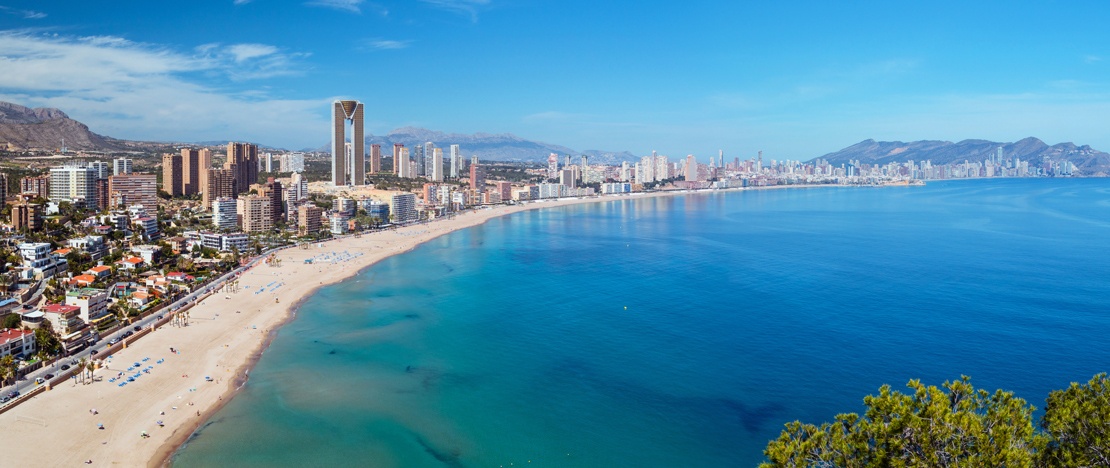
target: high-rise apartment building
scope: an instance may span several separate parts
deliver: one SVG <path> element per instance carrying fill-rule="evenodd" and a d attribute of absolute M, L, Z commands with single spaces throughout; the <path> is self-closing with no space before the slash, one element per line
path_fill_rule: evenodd
<path fill-rule="evenodd" d="M 43 176 L 33 176 L 25 177 L 20 180 L 20 187 L 21 193 L 43 198 L 49 198 L 50 176 L 45 175 Z"/>
<path fill-rule="evenodd" d="M 390 201 L 390 212 L 394 223 L 403 223 L 415 221 L 418 216 L 416 209 L 416 198 L 415 194 L 409 193 L 399 193 L 391 196 Z"/>
<path fill-rule="evenodd" d="M 162 161 L 162 190 L 167 193 L 172 197 L 177 197 L 184 194 L 183 179 L 183 167 L 182 156 L 179 154 L 168 154 L 163 154 Z"/>
<path fill-rule="evenodd" d="M 441 182 L 444 180 L 443 171 L 443 152 L 441 148 L 432 148 L 430 179 L 435 182 Z"/>
<path fill-rule="evenodd" d="M 213 213 L 213 224 L 216 229 L 226 231 L 234 231 L 238 229 L 238 212 L 236 199 L 225 197 L 221 197 L 214 200 L 211 205 Z"/>
<path fill-rule="evenodd" d="M 404 147 L 404 145 L 396 142 L 393 146 L 393 172 L 395 176 L 401 177 L 402 167 L 408 164 L 402 164 L 402 158 L 401 151 Z"/>
<path fill-rule="evenodd" d="M 11 206 L 11 221 L 13 228 L 16 232 L 29 231 L 36 231 L 42 229 L 43 222 L 42 215 L 41 206 L 36 204 L 23 203 L 19 203 Z"/>
<path fill-rule="evenodd" d="M 369 164 L 370 164 L 369 173 L 374 174 L 378 174 L 381 170 L 381 144 L 372 144 L 370 149 Z"/>
<path fill-rule="evenodd" d="M 117 158 L 113 160 L 113 175 L 131 174 L 132 170 L 133 160 L 128 158 Z"/>
<path fill-rule="evenodd" d="M 350 100 L 333 101 L 332 142 L 332 182 L 334 186 L 351 185 L 365 185 L 364 119 L 364 110 L 362 102 Z M 346 136 L 346 124 L 349 120 L 352 124 L 352 153 L 349 160 L 345 151 Z M 348 174 L 346 169 L 353 166 L 353 172 Z"/>
<path fill-rule="evenodd" d="M 423 175 L 429 178 L 433 176 L 434 154 L 436 148 L 433 142 L 426 142 L 424 145 L 424 149 L 423 153 L 424 157 L 424 166 Z"/>
<path fill-rule="evenodd" d="M 211 151 L 205 149 L 182 148 L 181 153 L 181 159 L 182 169 L 181 173 L 182 185 L 182 193 L 185 195 L 194 195 L 199 193 L 203 190 L 202 179 L 202 174 L 206 172 L 208 167 L 203 164 L 201 153 L 206 151 L 209 156 Z"/>
<path fill-rule="evenodd" d="M 256 195 L 252 195 L 239 198 L 236 200 L 237 206 L 237 212 L 240 222 L 243 231 L 248 233 L 257 232 L 264 232 L 270 230 L 273 226 L 272 206 L 270 198 Z"/>
<path fill-rule="evenodd" d="M 234 171 L 230 169 L 210 169 L 207 171 L 207 186 L 202 195 L 202 205 L 206 207 L 210 206 L 211 202 L 219 197 L 236 198 L 238 191 L 237 181 L 235 179 Z"/>
<path fill-rule="evenodd" d="M 113 167 L 106 162 L 100 161 L 92 161 L 85 164 L 95 170 L 97 179 L 107 179 L 111 174 L 112 168 Z"/>
<path fill-rule="evenodd" d="M 556 153 L 550 153 L 548 158 L 548 162 L 547 179 L 553 179 L 558 177 L 558 157 Z"/>
<path fill-rule="evenodd" d="M 460 145 L 456 144 L 452 144 L 450 147 L 450 177 L 453 179 L 458 179 L 460 175 L 462 163 L 462 158 L 460 150 Z"/>
<path fill-rule="evenodd" d="M 154 174 L 131 173 L 110 176 L 108 183 L 109 201 L 108 206 L 113 207 L 121 206 L 126 207 L 140 205 L 147 209 L 152 210 L 157 207 L 157 180 Z"/>
<path fill-rule="evenodd" d="M 301 234 L 312 234 L 320 231 L 322 224 L 321 220 L 323 209 L 311 204 L 307 204 L 298 207 L 298 226 Z"/>
<path fill-rule="evenodd" d="M 258 165 L 259 161 L 257 144 L 230 142 L 227 148 L 227 159 L 224 168 L 232 171 L 236 182 L 236 189 L 242 191 L 247 191 L 251 185 L 257 182 L 259 172 Z"/>
<path fill-rule="evenodd" d="M 511 182 L 503 181 L 499 181 L 495 183 L 496 187 L 496 191 L 500 194 L 501 200 L 506 201 L 512 199 L 512 186 Z"/>
<path fill-rule="evenodd" d="M 474 157 L 470 167 L 470 188 L 480 193 L 485 192 L 486 168 L 477 162 L 477 157 Z"/>
<path fill-rule="evenodd" d="M 404 147 L 400 147 L 398 156 L 395 159 L 394 163 L 399 165 L 398 177 L 405 178 L 413 178 L 414 165 L 409 155 L 409 149 Z"/>
<path fill-rule="evenodd" d="M 698 181 L 698 165 L 694 156 L 691 154 L 686 157 L 685 178 L 686 181 Z"/>
<path fill-rule="evenodd" d="M 276 180 L 270 176 L 259 192 L 260 195 L 269 198 L 271 203 L 271 215 L 274 222 L 282 218 L 284 214 L 284 206 L 282 196 L 284 190 L 281 182 Z"/>
<path fill-rule="evenodd" d="M 88 166 L 82 163 L 73 163 L 50 169 L 49 196 L 50 201 L 68 201 L 79 207 L 90 209 L 96 209 L 98 205 L 96 194 L 96 181 L 98 177 L 98 171 L 96 167 Z"/>

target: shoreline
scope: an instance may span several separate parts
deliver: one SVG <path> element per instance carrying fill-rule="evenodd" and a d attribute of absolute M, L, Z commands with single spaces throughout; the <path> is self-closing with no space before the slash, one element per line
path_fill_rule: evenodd
<path fill-rule="evenodd" d="M 458 230 L 480 225 L 492 219 L 525 211 L 592 203 L 738 191 L 795 188 L 842 187 L 838 185 L 792 185 L 697 191 L 686 190 L 555 200 L 510 206 L 472 209 L 449 218 L 405 226 L 394 230 L 367 232 L 358 237 L 350 236 L 280 250 L 281 265 L 272 268 L 260 263 L 243 272 L 238 280 L 244 288 L 234 293 L 213 293 L 191 308 L 190 327 L 163 327 L 114 354 L 106 369 L 96 371 L 104 380 L 88 385 L 66 382 L 36 396 L 5 414 L 6 419 L 20 436 L 0 439 L 0 449 L 7 449 L 13 464 L 71 465 L 91 459 L 94 464 L 109 463 L 130 465 L 169 466 L 175 453 L 246 385 L 252 370 L 283 326 L 295 319 L 299 307 L 323 287 L 348 280 L 386 258 L 411 251 L 422 244 Z M 57 441 L 52 451 L 26 450 L 20 439 Z M 136 372 L 135 382 L 110 385 L 107 379 L 116 372 Z M 142 373 L 129 367 L 124 371 L 111 361 L 146 365 Z M 317 286 L 295 280 L 307 275 L 318 278 Z M 158 359 L 168 347 L 177 347 L 177 354 Z M 269 298 L 284 299 L 279 307 L 270 306 Z M 148 423 L 158 418 L 164 428 Z M 125 395 L 121 398 L 104 398 L 114 394 Z M 181 412 L 175 404 L 188 406 Z M 134 386 L 142 387 L 137 395 Z"/>

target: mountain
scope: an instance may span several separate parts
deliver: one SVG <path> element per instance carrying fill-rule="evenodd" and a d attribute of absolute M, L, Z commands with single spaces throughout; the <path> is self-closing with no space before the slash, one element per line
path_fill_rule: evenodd
<path fill-rule="evenodd" d="M 890 162 L 923 161 L 930 160 L 934 164 L 944 164 L 967 161 L 980 162 L 988 158 L 1001 146 L 1004 159 L 1016 158 L 1033 163 L 1040 163 L 1046 160 L 1066 160 L 1076 165 L 1078 174 L 1093 176 L 1104 176 L 1110 173 L 1110 154 L 1093 149 L 1089 145 L 1078 146 L 1071 142 L 1061 143 L 1050 146 L 1037 138 L 1029 137 L 1013 143 L 1003 143 L 984 140 L 965 140 L 955 143 L 947 141 L 926 140 L 910 142 L 882 142 L 869 139 L 843 149 L 814 159 L 824 159 L 835 165 L 844 164 L 857 160 L 861 163 L 882 165 Z"/>
<path fill-rule="evenodd" d="M 622 161 L 639 160 L 636 156 L 626 151 L 622 152 L 591 150 L 580 152 L 564 146 L 528 140 L 509 134 L 497 134 L 481 133 L 469 134 L 447 133 L 415 127 L 404 127 L 391 131 L 388 135 L 380 136 L 370 135 L 365 137 L 366 144 L 381 144 L 383 155 L 392 155 L 392 145 L 399 143 L 409 148 L 429 142 L 444 150 L 444 158 L 449 156 L 449 145 L 458 144 L 465 159 L 475 155 L 481 160 L 524 161 L 545 163 L 550 153 L 557 153 L 561 159 L 566 155 L 571 155 L 576 158 L 584 154 L 593 162 L 609 164 L 618 164 Z M 330 143 L 321 147 L 305 151 L 330 152 Z"/>
<path fill-rule="evenodd" d="M 66 148 L 77 150 L 104 150 L 119 149 L 127 146 L 122 141 L 102 136 L 90 131 L 86 125 L 70 118 L 61 110 L 50 108 L 30 108 L 6 102 L 0 102 L 0 147 L 33 148 L 51 149 L 60 148 L 64 139 Z"/>

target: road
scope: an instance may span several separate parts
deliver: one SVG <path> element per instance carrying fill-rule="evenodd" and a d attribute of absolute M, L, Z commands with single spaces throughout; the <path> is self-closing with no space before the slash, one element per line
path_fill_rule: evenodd
<path fill-rule="evenodd" d="M 125 327 L 120 328 L 108 335 L 102 336 L 93 344 L 70 356 L 59 358 L 53 363 L 31 372 L 13 386 L 4 387 L 3 392 L 0 396 L 7 395 L 14 390 L 23 395 L 39 386 L 37 379 L 49 374 L 56 376 L 72 370 L 73 365 L 83 358 L 89 358 L 104 359 L 107 355 L 104 351 L 111 346 L 109 342 L 114 339 L 122 339 L 125 333 L 152 327 L 160 318 L 181 308 L 207 294 L 218 290 L 228 280 L 251 268 L 268 256 L 274 249 L 252 259 L 246 266 L 242 266 L 223 275 L 211 283 L 176 300 L 167 307 L 163 308 L 156 314 L 152 314 L 142 318 Z M 7 406 L 18 402 L 18 400 L 4 403 L 0 406 Z M 65 370 L 60 369 L 62 365 L 69 365 L 71 369 Z"/>

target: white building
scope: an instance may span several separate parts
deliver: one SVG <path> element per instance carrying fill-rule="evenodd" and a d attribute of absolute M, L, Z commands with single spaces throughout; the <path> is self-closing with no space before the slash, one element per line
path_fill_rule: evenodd
<path fill-rule="evenodd" d="M 54 254 L 50 243 L 21 243 L 16 246 L 23 261 L 24 273 L 24 278 L 31 279 L 46 279 L 63 272 L 67 271 L 68 264 L 65 258 Z"/>
<path fill-rule="evenodd" d="M 233 231 L 238 229 L 238 217 L 236 200 L 228 197 L 220 197 L 212 202 L 213 218 L 213 225 L 217 230 Z"/>
<path fill-rule="evenodd" d="M 117 158 L 113 160 L 113 175 L 131 174 L 132 170 L 133 160 L 128 158 Z"/>
<path fill-rule="evenodd" d="M 460 177 L 460 173 L 462 169 L 462 158 L 459 144 L 450 145 L 450 178 L 456 179 Z"/>
<path fill-rule="evenodd" d="M 99 172 L 97 167 L 88 166 L 82 163 L 76 163 L 50 169 L 49 199 L 54 202 L 67 201 L 84 208 L 93 209 L 97 208 L 96 183 Z"/>
<path fill-rule="evenodd" d="M 390 201 L 390 212 L 393 218 L 393 223 L 404 223 L 414 221 L 418 218 L 416 207 L 416 198 L 415 194 L 410 193 L 392 194 Z"/>

